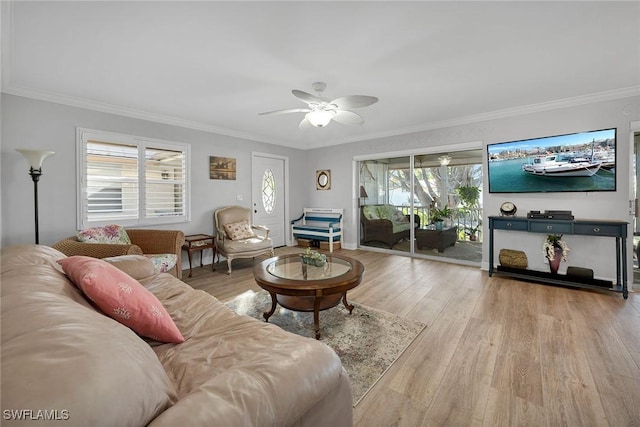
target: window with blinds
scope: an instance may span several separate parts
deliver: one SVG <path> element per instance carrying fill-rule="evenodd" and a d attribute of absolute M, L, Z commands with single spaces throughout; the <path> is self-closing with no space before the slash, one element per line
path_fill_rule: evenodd
<path fill-rule="evenodd" d="M 178 222 L 188 220 L 187 185 L 188 145 L 78 128 L 79 177 L 78 228 L 83 229 L 88 227 L 115 223 L 127 226 Z"/>

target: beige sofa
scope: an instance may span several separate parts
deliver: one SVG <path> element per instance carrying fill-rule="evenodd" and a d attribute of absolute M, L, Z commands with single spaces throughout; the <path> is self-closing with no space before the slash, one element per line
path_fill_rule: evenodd
<path fill-rule="evenodd" d="M 195 290 L 167 273 L 137 279 L 162 302 L 186 340 L 180 344 L 163 344 L 139 337 L 133 331 L 98 311 L 68 279 L 56 261 L 66 256 L 47 246 L 23 245 L 2 249 L 1 303 L 2 351 L 1 402 L 4 426 L 27 425 L 47 419 L 42 425 L 95 426 L 352 426 L 352 402 L 350 382 L 335 352 L 320 342 L 288 333 L 274 325 L 236 314 L 206 292 Z M 127 272 L 133 277 L 140 274 L 129 265 Z"/>

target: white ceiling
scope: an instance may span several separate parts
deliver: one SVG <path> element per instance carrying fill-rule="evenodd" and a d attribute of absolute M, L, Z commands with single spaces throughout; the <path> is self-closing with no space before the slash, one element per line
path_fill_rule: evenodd
<path fill-rule="evenodd" d="M 294 2 L 166 2 L 2 2 L 2 88 L 4 92 L 304 149 L 411 132 L 506 115 L 640 94 L 640 2 L 479 2 L 318 1 Z M 306 106 L 291 94 L 292 88 L 311 92 L 313 81 L 326 81 L 328 99 L 353 94 L 377 96 L 379 103 L 356 111 L 366 119 L 363 126 L 347 126 L 333 122 L 326 128 L 297 129 L 303 113 L 260 117 L 259 112 Z"/>

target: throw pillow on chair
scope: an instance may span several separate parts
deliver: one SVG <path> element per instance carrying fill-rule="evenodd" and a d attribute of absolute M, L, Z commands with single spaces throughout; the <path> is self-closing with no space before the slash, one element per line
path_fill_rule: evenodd
<path fill-rule="evenodd" d="M 256 237 L 256 236 L 247 220 L 239 222 L 224 224 L 225 231 L 231 240 L 241 240 Z"/>
<path fill-rule="evenodd" d="M 96 227 L 83 230 L 78 233 L 77 236 L 78 241 L 88 243 L 100 243 L 123 244 L 131 244 L 131 241 L 125 230 L 121 226 L 114 224 L 101 227 Z"/>

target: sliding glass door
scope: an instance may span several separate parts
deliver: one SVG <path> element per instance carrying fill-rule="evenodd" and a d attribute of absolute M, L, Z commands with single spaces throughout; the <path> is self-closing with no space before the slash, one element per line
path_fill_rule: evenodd
<path fill-rule="evenodd" d="M 482 225 L 481 195 L 482 191 L 482 150 L 467 150 L 449 153 L 435 153 L 373 159 L 359 162 L 360 227 L 360 245 L 426 256 L 443 257 L 479 263 L 481 259 Z"/>

